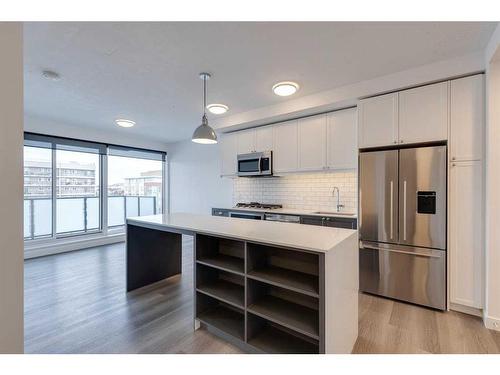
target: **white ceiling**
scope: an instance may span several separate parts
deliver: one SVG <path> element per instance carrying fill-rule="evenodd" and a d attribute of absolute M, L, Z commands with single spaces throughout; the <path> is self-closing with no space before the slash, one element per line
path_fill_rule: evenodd
<path fill-rule="evenodd" d="M 189 138 L 201 117 L 201 83 L 198 72 L 207 71 L 213 74 L 208 87 L 208 102 L 222 102 L 230 107 L 229 115 L 275 104 L 287 100 L 272 93 L 271 86 L 279 80 L 294 80 L 302 86 L 294 98 L 452 58 L 483 50 L 497 23 L 368 23 L 340 22 L 324 23 L 181 23 L 163 22 L 159 23 L 26 23 L 24 36 L 25 50 L 25 109 L 28 114 L 64 122 L 75 126 L 124 131 L 137 136 L 168 142 Z M 119 116 L 137 121 L 137 126 L 130 129 L 117 129 L 113 120 Z M 61 73 L 62 79 L 56 82 L 43 78 L 41 72 L 45 68 Z"/>

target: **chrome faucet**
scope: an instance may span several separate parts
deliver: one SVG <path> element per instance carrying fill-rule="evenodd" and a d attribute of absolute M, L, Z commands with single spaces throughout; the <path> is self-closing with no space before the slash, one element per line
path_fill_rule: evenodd
<path fill-rule="evenodd" d="M 340 212 L 341 208 L 344 208 L 344 205 L 342 204 L 340 204 L 340 192 L 339 188 L 335 186 L 332 191 L 332 196 L 335 197 L 335 191 L 337 191 L 337 212 Z"/>

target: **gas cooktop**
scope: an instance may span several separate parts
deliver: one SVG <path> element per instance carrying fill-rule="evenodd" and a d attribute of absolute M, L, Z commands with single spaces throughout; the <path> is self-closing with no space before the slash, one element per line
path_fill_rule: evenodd
<path fill-rule="evenodd" d="M 278 204 L 267 204 L 256 202 L 243 203 L 241 202 L 236 204 L 237 209 L 238 208 L 249 208 L 268 209 L 277 209 L 282 208 L 282 205 Z"/>

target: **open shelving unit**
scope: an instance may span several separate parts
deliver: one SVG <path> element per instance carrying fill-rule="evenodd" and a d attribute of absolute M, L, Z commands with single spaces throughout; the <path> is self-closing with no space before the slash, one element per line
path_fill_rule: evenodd
<path fill-rule="evenodd" d="M 324 305 L 324 297 L 322 292 L 320 268 L 322 254 L 318 254 L 299 250 L 197 234 L 195 241 L 195 284 L 196 288 L 195 299 L 196 319 L 209 328 L 214 328 L 230 336 L 231 340 L 250 351 L 265 353 L 324 353 L 324 339 L 322 310 Z"/>

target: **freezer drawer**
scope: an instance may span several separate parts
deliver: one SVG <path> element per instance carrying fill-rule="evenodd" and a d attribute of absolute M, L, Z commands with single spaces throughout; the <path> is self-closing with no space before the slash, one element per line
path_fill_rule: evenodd
<path fill-rule="evenodd" d="M 362 242 L 360 246 L 360 254 L 359 258 L 360 268 L 360 290 L 366 292 L 427 306 L 443 310 L 446 308 L 446 252 L 441 250 L 424 249 L 406 246 L 370 243 Z"/>

